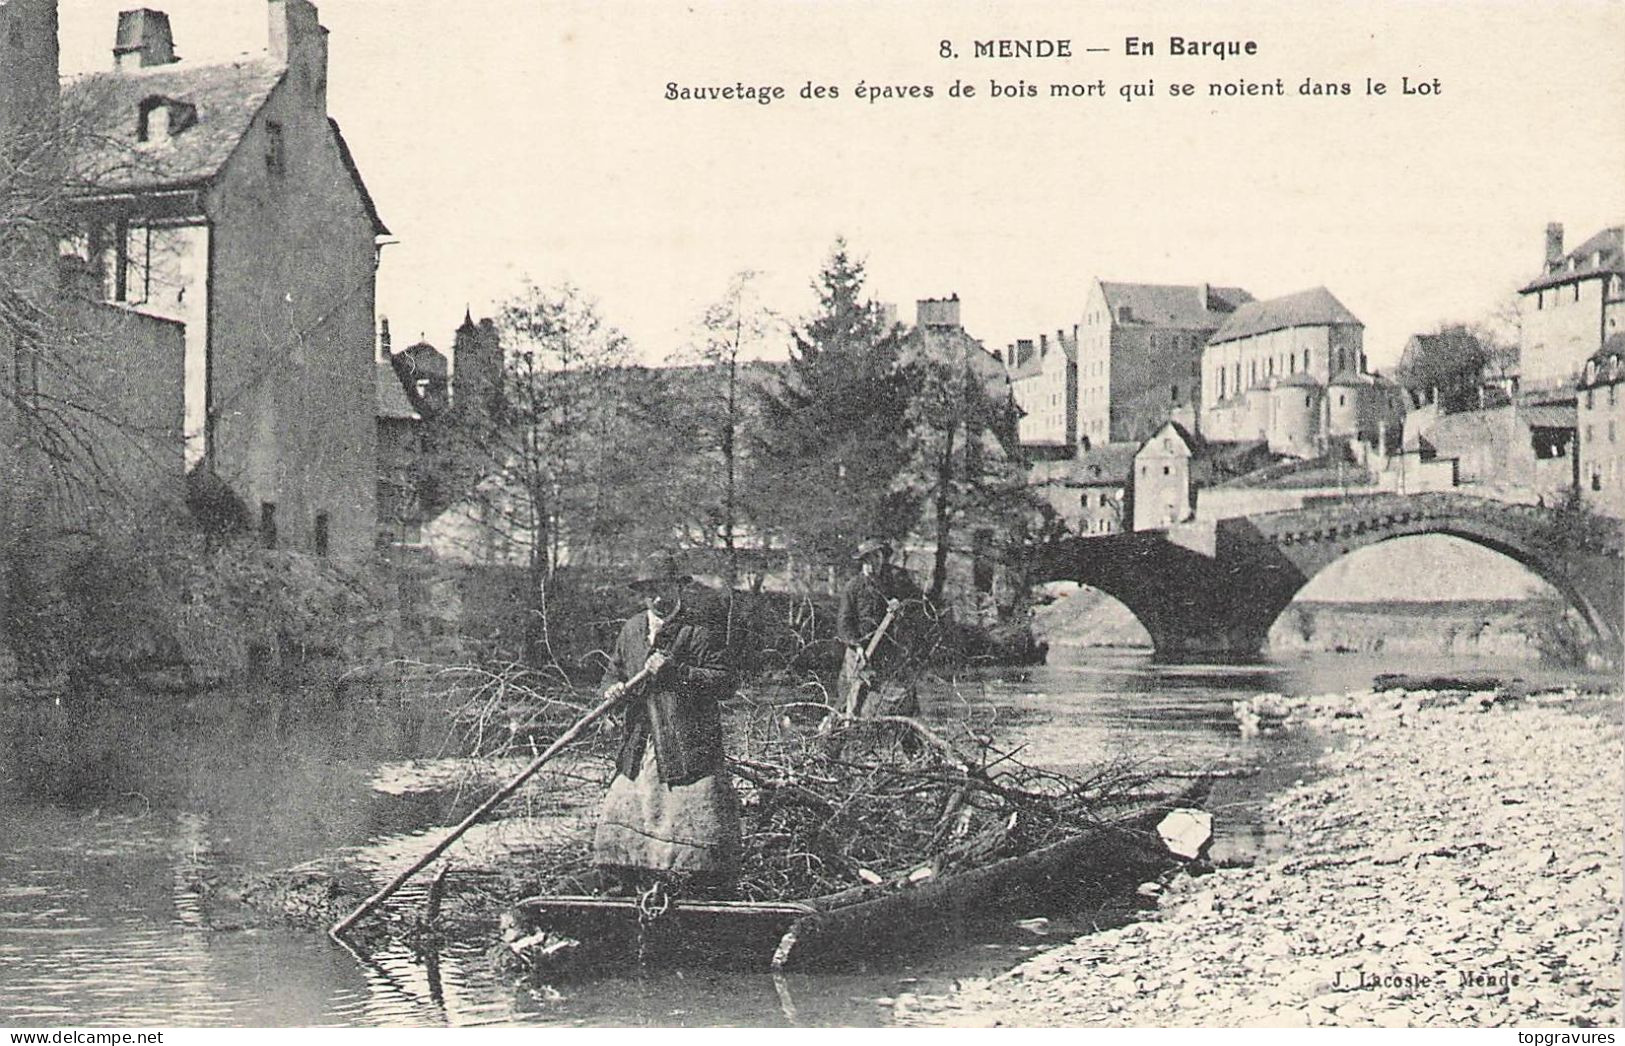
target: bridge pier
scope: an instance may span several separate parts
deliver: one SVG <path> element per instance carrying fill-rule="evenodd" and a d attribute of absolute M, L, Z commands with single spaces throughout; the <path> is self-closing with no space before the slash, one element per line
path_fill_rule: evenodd
<path fill-rule="evenodd" d="M 1195 622 L 1166 629 L 1151 630 L 1155 661 L 1178 663 L 1248 663 L 1262 660 L 1266 636 L 1252 630 L 1204 628 Z"/>

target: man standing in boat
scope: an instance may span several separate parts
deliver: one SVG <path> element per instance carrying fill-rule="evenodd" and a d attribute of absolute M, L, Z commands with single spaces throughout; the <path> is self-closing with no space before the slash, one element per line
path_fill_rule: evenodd
<path fill-rule="evenodd" d="M 842 589 L 837 614 L 837 634 L 847 649 L 837 688 L 847 717 L 856 719 L 887 715 L 916 715 L 919 705 L 912 677 L 912 660 L 917 621 L 925 605 L 922 593 L 905 571 L 889 563 L 892 547 L 883 539 L 864 540 L 853 555 L 860 565 L 859 573 Z"/>
<path fill-rule="evenodd" d="M 625 697 L 625 725 L 615 773 L 603 804 L 594 842 L 594 861 L 611 890 L 718 896 L 731 892 L 737 878 L 741 836 L 738 801 L 729 779 L 723 749 L 719 702 L 732 694 L 735 682 L 726 651 L 687 599 L 691 580 L 670 555 L 658 554 L 647 559 L 631 587 L 641 595 L 646 609 L 627 620 L 619 633 L 604 680 L 606 696 Z M 650 675 L 632 690 L 626 683 L 645 669 Z"/>

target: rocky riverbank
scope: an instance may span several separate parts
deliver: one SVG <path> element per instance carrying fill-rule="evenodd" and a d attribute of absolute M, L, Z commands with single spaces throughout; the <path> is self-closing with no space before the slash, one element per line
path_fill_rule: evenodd
<path fill-rule="evenodd" d="M 1318 730 L 1328 738 L 1323 777 L 1296 786 L 1276 800 L 1276 813 L 1291 842 L 1286 856 L 1262 865 L 1193 877 L 1182 872 L 1164 887 L 1158 909 L 1140 921 L 1056 947 L 991 980 L 969 982 L 952 996 L 906 1000 L 898 1022 L 920 1024 L 1166 1026 L 1359 1026 L 1614 1025 L 1620 1020 L 1620 960 L 1622 735 L 1619 697 L 1392 691 L 1303 699 L 1271 697 L 1239 710 L 1258 729 Z"/>

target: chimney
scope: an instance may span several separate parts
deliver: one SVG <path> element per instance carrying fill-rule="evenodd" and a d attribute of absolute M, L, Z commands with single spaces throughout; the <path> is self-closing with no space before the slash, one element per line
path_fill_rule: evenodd
<path fill-rule="evenodd" d="M 286 66 L 292 79 L 307 93 L 314 106 L 325 115 L 328 53 L 327 30 L 319 24 L 317 8 L 308 0 L 268 0 L 269 21 L 268 50 L 272 60 Z"/>
<path fill-rule="evenodd" d="M 389 320 L 386 316 L 380 318 L 379 344 L 382 359 L 387 360 L 392 357 L 392 340 Z"/>
<path fill-rule="evenodd" d="M 115 44 L 113 51 L 115 69 L 122 71 L 177 62 L 168 14 L 161 11 L 143 8 L 119 12 Z"/>
<path fill-rule="evenodd" d="M 1031 339 L 1018 339 L 1014 351 L 1014 359 L 1017 366 L 1023 365 L 1034 357 L 1034 345 Z"/>
<path fill-rule="evenodd" d="M 1046 358 L 1049 350 L 1048 338 L 1046 334 L 1040 334 L 1039 341 L 1039 359 Z"/>
<path fill-rule="evenodd" d="M 959 329 L 961 325 L 959 300 L 957 293 L 946 299 L 921 299 L 917 301 L 916 326 L 923 328 Z"/>
<path fill-rule="evenodd" d="M 1204 281 L 1199 286 L 1199 302 L 1200 306 L 1203 311 L 1211 311 L 1211 293 L 1210 284 Z"/>
<path fill-rule="evenodd" d="M 1554 222 L 1548 224 L 1546 228 L 1545 251 L 1546 268 L 1548 272 L 1554 272 L 1559 269 L 1563 254 L 1564 229 L 1562 224 Z"/>

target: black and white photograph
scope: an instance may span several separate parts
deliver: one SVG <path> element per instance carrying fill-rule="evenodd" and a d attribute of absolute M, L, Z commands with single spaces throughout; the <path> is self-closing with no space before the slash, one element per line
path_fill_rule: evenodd
<path fill-rule="evenodd" d="M 0 1024 L 10 1043 L 185 1042 L 184 1030 L 493 1028 L 1546 1029 L 1542 1043 L 1610 1043 L 1622 1020 L 1621 901 L 1625 828 L 1625 3 L 954 0 L 144 0 L 0 0 Z"/>

